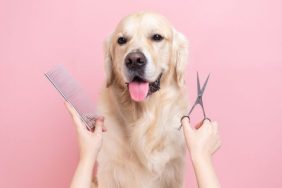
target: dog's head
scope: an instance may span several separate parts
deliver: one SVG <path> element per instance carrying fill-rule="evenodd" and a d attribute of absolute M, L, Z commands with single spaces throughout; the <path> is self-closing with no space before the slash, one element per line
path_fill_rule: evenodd
<path fill-rule="evenodd" d="M 184 36 L 173 28 L 164 17 L 153 13 L 149 13 L 142 12 L 128 16 L 121 20 L 114 32 L 105 43 L 105 64 L 107 80 L 107 87 L 109 87 L 113 84 L 117 84 L 128 89 L 132 100 L 137 101 L 143 101 L 161 87 L 166 87 L 165 84 L 173 84 L 182 87 L 184 83 L 184 73 L 187 54 L 187 42 Z M 165 83 L 161 82 L 166 79 L 170 79 Z"/>

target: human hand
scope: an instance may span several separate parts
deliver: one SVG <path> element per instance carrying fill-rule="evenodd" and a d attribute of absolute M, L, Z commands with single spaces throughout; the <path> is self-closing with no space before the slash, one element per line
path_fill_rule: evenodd
<path fill-rule="evenodd" d="M 202 123 L 203 122 L 199 123 L 194 129 L 190 124 L 188 118 L 183 118 L 182 122 L 184 134 L 187 146 L 191 156 L 192 160 L 196 160 L 201 159 L 210 160 L 212 154 L 216 152 L 219 148 L 221 144 L 218 132 L 218 125 L 216 122 L 212 122 L 208 120 L 206 120 Z"/>
<path fill-rule="evenodd" d="M 93 163 L 93 165 L 96 160 L 99 151 L 100 151 L 102 144 L 102 132 L 106 131 L 105 127 L 104 126 L 104 117 L 101 116 L 96 119 L 95 126 L 95 130 L 92 132 L 88 130 L 87 129 L 85 125 L 80 118 L 79 114 L 77 112 L 70 103 L 69 103 L 65 101 L 65 105 L 67 109 L 71 115 L 73 119 L 74 123 L 76 127 L 76 131 L 78 135 L 78 139 L 80 151 L 80 160 L 86 160 L 91 162 Z"/>

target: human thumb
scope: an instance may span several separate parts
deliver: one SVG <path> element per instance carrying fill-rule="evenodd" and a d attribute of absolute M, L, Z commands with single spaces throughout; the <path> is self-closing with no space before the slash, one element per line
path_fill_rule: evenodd
<path fill-rule="evenodd" d="M 190 125 L 190 121 L 189 116 L 188 118 L 187 116 L 183 118 L 182 121 L 183 131 L 184 129 L 184 134 L 188 133 L 188 134 L 194 131 L 193 127 Z M 185 136 L 187 136 L 186 134 Z"/>
<path fill-rule="evenodd" d="M 101 133 L 105 131 L 104 128 L 104 117 L 101 116 L 97 118 L 95 123 L 95 127 L 94 134 L 98 135 L 103 134 Z"/>

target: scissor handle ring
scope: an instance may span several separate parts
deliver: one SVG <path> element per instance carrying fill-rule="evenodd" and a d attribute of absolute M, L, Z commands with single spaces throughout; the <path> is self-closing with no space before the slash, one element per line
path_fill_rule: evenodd
<path fill-rule="evenodd" d="M 183 116 L 182 116 L 180 121 L 181 123 L 180 127 L 178 129 L 179 131 L 182 127 L 182 120 L 187 117 L 189 121 L 190 124 L 190 117 L 186 115 L 185 115 Z M 202 120 L 202 124 L 205 120 L 209 120 L 207 121 L 211 122 L 211 119 L 206 117 Z"/>
<path fill-rule="evenodd" d="M 186 115 L 185 115 L 181 117 L 180 123 L 181 123 L 178 129 L 179 131 L 182 127 L 182 121 L 186 116 L 188 119 L 190 124 L 190 117 Z"/>
<path fill-rule="evenodd" d="M 189 120 L 190 123 L 190 117 L 186 115 L 182 116 L 182 117 L 180 121 L 182 124 L 182 121 L 186 116 Z"/>
<path fill-rule="evenodd" d="M 206 117 L 205 117 L 202 122 L 205 122 L 203 121 L 208 120 L 210 123 L 211 121 L 211 119 Z"/>

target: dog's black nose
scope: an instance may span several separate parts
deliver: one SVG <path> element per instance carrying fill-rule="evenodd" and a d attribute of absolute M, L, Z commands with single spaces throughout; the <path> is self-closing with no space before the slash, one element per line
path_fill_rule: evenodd
<path fill-rule="evenodd" d="M 141 68 L 144 68 L 147 61 L 145 55 L 143 53 L 139 52 L 132 52 L 128 54 L 125 59 L 125 63 L 127 68 L 131 70 L 137 70 Z"/>

